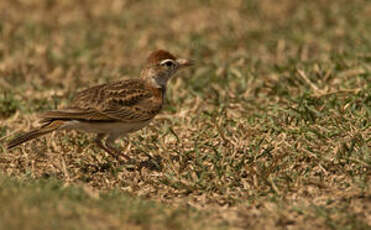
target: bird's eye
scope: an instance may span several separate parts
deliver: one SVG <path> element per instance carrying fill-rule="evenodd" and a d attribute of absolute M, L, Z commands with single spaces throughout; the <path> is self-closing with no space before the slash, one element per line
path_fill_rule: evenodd
<path fill-rule="evenodd" d="M 176 64 L 174 60 L 168 59 L 161 62 L 162 67 L 163 66 L 170 67 L 174 67 Z"/>

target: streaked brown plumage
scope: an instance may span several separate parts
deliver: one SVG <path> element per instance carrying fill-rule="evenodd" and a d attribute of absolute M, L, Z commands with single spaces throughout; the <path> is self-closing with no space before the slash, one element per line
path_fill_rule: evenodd
<path fill-rule="evenodd" d="M 76 95 L 72 102 L 68 107 L 47 112 L 41 115 L 41 127 L 15 138 L 8 143 L 7 148 L 9 149 L 25 142 L 54 131 L 66 129 L 76 129 L 98 134 L 96 140 L 97 145 L 112 155 L 117 156 L 119 152 L 113 146 L 114 141 L 119 137 L 138 130 L 147 125 L 160 111 L 164 102 L 166 90 L 166 85 L 171 76 L 184 67 L 190 66 L 191 62 L 185 59 L 179 59 L 165 50 L 157 50 L 150 55 L 147 59 L 146 65 L 139 78 L 128 79 L 117 82 L 104 84 L 92 87 L 82 91 Z M 101 141 L 107 136 L 105 144 Z"/>

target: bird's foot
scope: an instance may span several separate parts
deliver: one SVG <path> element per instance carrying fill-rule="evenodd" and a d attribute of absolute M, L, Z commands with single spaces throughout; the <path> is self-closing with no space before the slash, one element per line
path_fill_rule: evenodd
<path fill-rule="evenodd" d="M 98 138 L 95 142 L 99 148 L 103 149 L 106 152 L 118 161 L 121 162 L 122 162 L 121 157 L 125 159 L 128 162 L 132 161 L 131 160 L 131 158 L 124 154 L 124 153 L 117 149 L 112 146 L 108 145 L 104 145 Z"/>

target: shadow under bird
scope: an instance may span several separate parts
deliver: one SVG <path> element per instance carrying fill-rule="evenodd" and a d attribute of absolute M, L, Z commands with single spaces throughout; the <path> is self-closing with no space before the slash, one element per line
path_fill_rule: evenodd
<path fill-rule="evenodd" d="M 193 65 L 191 61 L 176 57 L 170 53 L 164 50 L 158 50 L 151 53 L 148 57 L 144 68 L 138 78 L 127 79 L 116 82 L 99 85 L 86 89 L 78 93 L 68 107 L 56 110 L 49 111 L 40 115 L 40 127 L 15 138 L 7 143 L 7 149 L 10 149 L 28 141 L 54 131 L 74 129 L 98 134 L 95 140 L 97 145 L 108 153 L 117 158 L 121 153 L 113 145 L 116 139 L 129 133 L 134 132 L 146 126 L 161 110 L 163 105 L 166 92 L 167 82 L 175 73 L 184 68 Z M 130 159 L 127 156 L 123 155 L 126 159 Z"/>

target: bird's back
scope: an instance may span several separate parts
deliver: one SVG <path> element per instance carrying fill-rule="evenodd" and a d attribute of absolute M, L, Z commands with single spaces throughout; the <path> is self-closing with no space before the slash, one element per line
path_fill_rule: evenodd
<path fill-rule="evenodd" d="M 164 91 L 158 88 L 153 87 L 141 78 L 129 79 L 107 84 L 98 85 L 84 90 L 78 93 L 68 107 L 61 109 L 47 112 L 41 115 L 43 122 L 47 122 L 51 120 L 61 119 L 66 120 L 80 120 L 113 122 L 111 121 L 130 122 L 138 122 L 150 120 L 161 110 L 164 96 Z"/>

